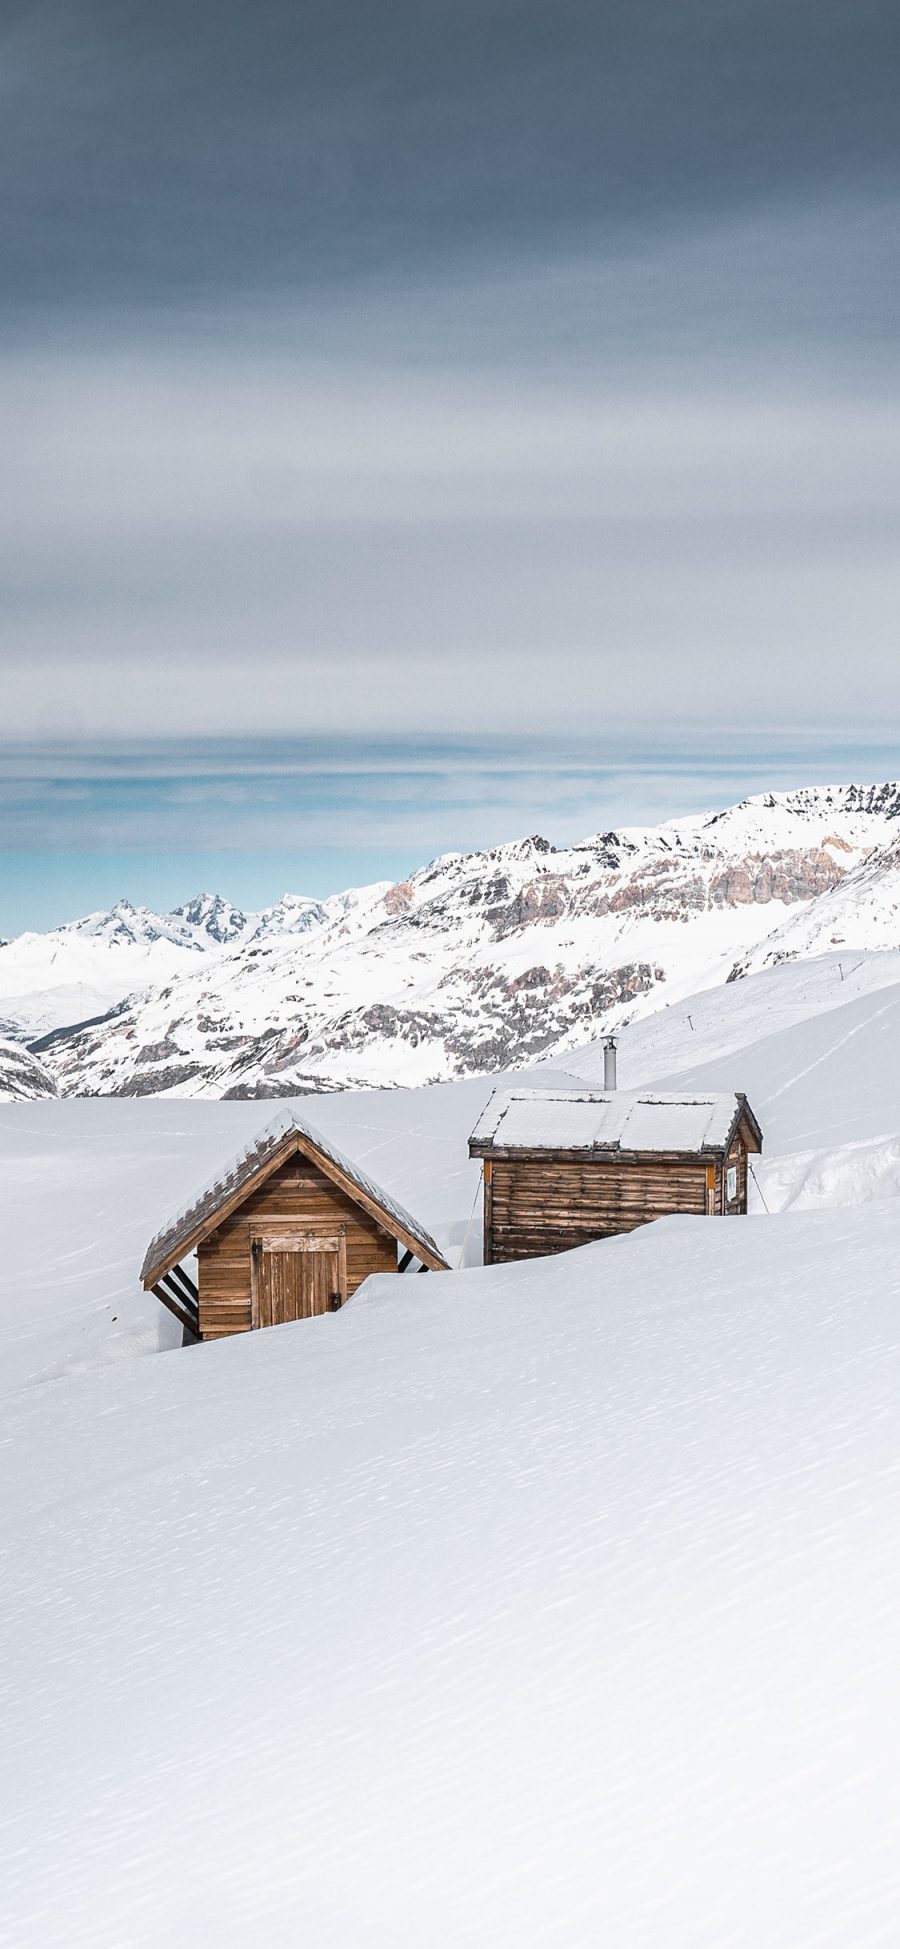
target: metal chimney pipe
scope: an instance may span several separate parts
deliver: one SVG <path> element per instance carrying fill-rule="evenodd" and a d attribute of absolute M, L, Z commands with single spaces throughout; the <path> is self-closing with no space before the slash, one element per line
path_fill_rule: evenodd
<path fill-rule="evenodd" d="M 615 1092 L 617 1088 L 617 1041 L 615 1035 L 609 1034 L 603 1039 L 604 1061 L 604 1090 L 608 1092 Z"/>

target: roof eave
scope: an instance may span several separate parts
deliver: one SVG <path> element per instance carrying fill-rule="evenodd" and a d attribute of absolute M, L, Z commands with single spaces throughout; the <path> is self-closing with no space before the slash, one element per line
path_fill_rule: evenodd
<path fill-rule="evenodd" d="M 449 1265 L 433 1241 L 399 1222 L 395 1215 L 367 1194 L 300 1130 L 290 1130 L 272 1152 L 216 1206 L 206 1213 L 159 1258 L 151 1262 L 146 1254 L 141 1274 L 143 1290 L 151 1290 L 163 1275 L 192 1252 L 244 1203 L 253 1190 L 294 1153 L 301 1152 L 375 1219 L 389 1235 L 400 1242 L 431 1270 L 450 1270 Z"/>
<path fill-rule="evenodd" d="M 763 1135 L 761 1127 L 746 1097 L 742 1092 L 738 1092 L 738 1110 L 734 1122 L 735 1130 L 742 1121 L 746 1122 L 755 1138 L 757 1151 L 761 1154 L 763 1147 Z"/>
<path fill-rule="evenodd" d="M 689 1160 L 702 1161 L 711 1157 L 724 1157 L 726 1146 L 721 1144 L 700 1146 L 689 1149 L 678 1149 L 629 1151 L 616 1146 L 568 1147 L 558 1146 L 499 1146 L 486 1143 L 478 1149 L 470 1151 L 470 1155 L 503 1161 L 522 1159 L 537 1161 L 610 1161 L 637 1163 L 648 1160 L 665 1161 Z"/>
<path fill-rule="evenodd" d="M 392 1213 L 366 1192 L 322 1151 L 303 1132 L 296 1132 L 296 1148 L 301 1151 L 356 1202 L 369 1212 L 388 1234 L 401 1243 L 432 1270 L 451 1269 L 429 1236 L 418 1234 L 405 1225 Z"/>
<path fill-rule="evenodd" d="M 144 1289 L 149 1290 L 158 1279 L 182 1259 L 191 1253 L 237 1209 L 251 1191 L 258 1179 L 263 1181 L 299 1147 L 296 1141 L 300 1134 L 289 1130 L 284 1138 L 258 1166 L 216 1205 L 199 1218 L 194 1225 L 177 1238 L 160 1259 L 148 1266 L 146 1256 L 141 1276 Z"/>

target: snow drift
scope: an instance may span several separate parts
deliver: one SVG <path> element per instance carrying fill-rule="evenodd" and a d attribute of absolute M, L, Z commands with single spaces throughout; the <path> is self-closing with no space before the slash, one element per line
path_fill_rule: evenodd
<path fill-rule="evenodd" d="M 527 1267 L 373 1282 L 341 1314 L 28 1392 L 5 1409 L 6 1534 L 4 1763 L 12 1783 L 0 1906 L 10 1941 L 39 1945 L 293 1945 L 622 1944 L 675 1949 L 810 1949 L 828 1941 L 854 1949 L 890 1940 L 897 1912 L 897 1531 L 900 1520 L 900 1212 L 889 1202 L 875 1210 L 727 1224 L 680 1220 Z"/>

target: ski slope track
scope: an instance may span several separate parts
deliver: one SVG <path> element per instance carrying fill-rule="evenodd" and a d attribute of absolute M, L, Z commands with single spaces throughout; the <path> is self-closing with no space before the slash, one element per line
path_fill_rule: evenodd
<path fill-rule="evenodd" d="M 465 1147 L 492 1081 L 322 1095 L 316 1122 L 428 1227 L 459 1272 L 370 1280 L 339 1314 L 181 1351 L 173 1321 L 136 1282 L 142 1252 L 159 1222 L 249 1138 L 268 1114 L 258 1102 L 160 1097 L 10 1101 L 0 1111 L 4 1199 L 0 1216 L 0 1549 L 0 1941 L 33 1949 L 258 1949 L 348 1949 L 572 1949 L 882 1949 L 895 1941 L 900 1904 L 897 1611 L 900 1606 L 900 953 L 837 950 L 783 961 L 658 1009 L 623 1030 L 619 1061 L 626 1086 L 745 1088 L 766 1134 L 748 1219 L 668 1219 L 627 1236 L 515 1267 L 479 1267 L 478 1172 Z M 603 1049 L 585 1042 L 566 1062 L 528 1071 L 530 1088 L 599 1078 Z"/>
<path fill-rule="evenodd" d="M 262 915 L 246 916 L 217 896 L 204 896 L 164 918 L 128 907 L 0 948 L 0 1004 L 8 1034 L 27 1042 L 63 1093 L 251 1097 L 340 1089 L 425 1084 L 563 1059 L 604 1028 L 618 1028 L 685 996 L 774 963 L 842 949 L 848 955 L 900 946 L 900 786 L 814 788 L 761 797 L 701 818 L 601 834 L 559 851 L 537 836 L 486 852 L 442 857 L 403 883 L 352 890 L 320 902 L 289 895 Z"/>

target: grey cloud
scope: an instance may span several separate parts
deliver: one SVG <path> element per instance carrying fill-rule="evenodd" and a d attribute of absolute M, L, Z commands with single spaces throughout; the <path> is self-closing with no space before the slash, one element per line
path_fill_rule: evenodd
<path fill-rule="evenodd" d="M 603 0 L 391 0 L 390 8 L 362 0 L 191 0 L 144 0 L 125 8 L 113 0 L 10 0 L 3 28 L 4 113 L 0 127 L 0 168 L 11 193 L 3 238 L 7 304 L 162 302 L 242 290 L 314 288 L 440 261 L 452 245 L 485 256 L 546 247 L 593 228 L 605 237 L 795 196 L 889 181 L 897 168 L 897 12 L 877 0 L 631 0 L 628 6 Z"/>
<path fill-rule="evenodd" d="M 893 310 L 898 264 L 892 9 L 834 0 L 637 0 L 634 6 L 475 0 L 319 5 L 46 0 L 7 8 L 2 29 L 0 161 L 7 187 L 0 379 L 4 698 L 7 731 L 255 730 L 593 723 L 794 714 L 819 723 L 896 713 L 898 367 Z"/>
<path fill-rule="evenodd" d="M 367 357 L 366 315 L 346 307 L 341 357 L 324 358 L 327 329 L 313 307 L 269 309 L 254 332 L 209 322 L 206 337 L 8 349 L 0 364 L 0 507 L 6 544 L 3 601 L 7 726 L 23 734 L 43 723 L 126 732 L 191 712 L 199 731 L 381 723 L 465 727 L 474 711 L 494 725 L 654 712 L 724 718 L 745 707 L 744 664 L 753 664 L 753 709 L 761 719 L 801 710 L 825 720 L 853 709 L 896 711 L 899 376 L 892 349 L 871 337 L 865 358 L 808 331 L 805 354 L 777 339 L 776 276 L 750 316 L 752 267 L 795 263 L 794 312 L 820 318 L 826 256 L 835 300 L 865 309 L 855 229 L 841 254 L 841 216 L 831 203 L 762 229 L 756 218 L 607 263 L 589 256 L 452 283 L 436 343 L 425 292 L 406 318 L 405 357 Z M 727 256 L 742 267 L 740 325 L 751 341 L 738 358 L 712 300 Z M 706 358 L 676 328 L 704 288 L 713 321 Z M 512 320 L 544 315 L 543 355 L 504 353 Z M 447 315 L 471 321 L 451 365 L 441 357 Z M 399 290 L 382 304 L 383 351 L 406 307 Z M 648 292 L 670 292 L 668 355 Z M 651 349 L 637 332 L 626 356 L 628 319 L 650 317 Z M 562 361 L 557 326 L 566 317 L 581 322 Z M 889 206 L 870 209 L 868 236 L 888 230 Z"/>

